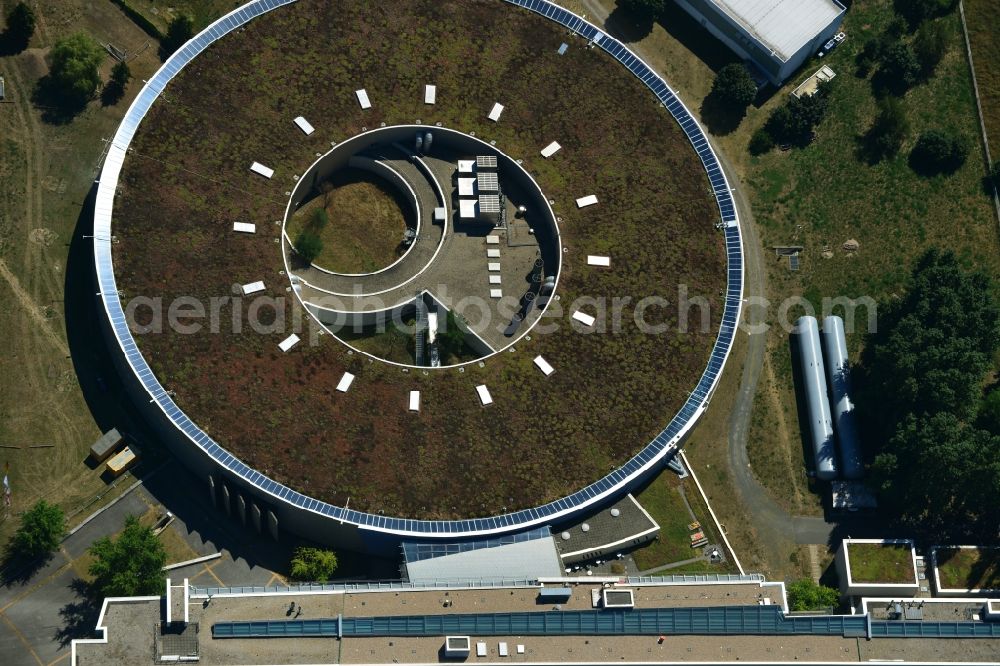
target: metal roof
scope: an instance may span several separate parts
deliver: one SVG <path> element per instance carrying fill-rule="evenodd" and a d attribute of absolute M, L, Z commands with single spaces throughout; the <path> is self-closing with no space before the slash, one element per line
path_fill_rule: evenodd
<path fill-rule="evenodd" d="M 512 543 L 470 549 L 441 555 L 425 557 L 412 562 L 407 556 L 406 567 L 407 575 L 410 581 L 444 581 L 456 579 L 471 579 L 549 577 L 560 577 L 563 572 L 553 539 L 549 535 L 542 538 L 529 538 Z"/>
<path fill-rule="evenodd" d="M 719 9 L 753 35 L 783 61 L 787 61 L 804 46 L 809 43 L 846 10 L 834 0 L 711 0 Z"/>

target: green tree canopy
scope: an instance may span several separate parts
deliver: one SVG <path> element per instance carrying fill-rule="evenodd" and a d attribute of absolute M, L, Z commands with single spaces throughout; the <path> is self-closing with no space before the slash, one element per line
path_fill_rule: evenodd
<path fill-rule="evenodd" d="M 290 565 L 290 574 L 293 579 L 301 581 L 311 581 L 323 583 L 330 579 L 338 566 L 337 558 L 335 552 L 312 547 L 298 547 L 294 552 Z"/>
<path fill-rule="evenodd" d="M 951 40 L 951 33 L 946 22 L 939 20 L 925 21 L 917 31 L 913 44 L 914 53 L 921 67 L 922 74 L 928 77 L 932 75 L 948 50 Z"/>
<path fill-rule="evenodd" d="M 807 145 L 811 142 L 814 128 L 821 123 L 827 113 L 833 88 L 830 82 L 821 83 L 815 94 L 798 98 L 792 96 L 786 104 L 776 109 L 765 124 L 766 131 L 778 142 L 801 146 Z"/>
<path fill-rule="evenodd" d="M 933 535 L 938 538 L 967 538 L 971 534 L 978 540 L 996 542 L 1000 503 L 986 499 L 992 497 L 1000 490 L 1000 437 L 962 422 L 954 413 L 942 412 L 920 417 L 912 415 L 906 417 L 884 451 L 878 455 L 872 468 L 872 476 L 880 491 L 880 504 L 900 518 L 902 523 L 918 534 Z"/>
<path fill-rule="evenodd" d="M 938 130 L 929 130 L 920 135 L 910 155 L 910 166 L 918 173 L 929 176 L 954 173 L 963 165 L 967 157 L 969 148 L 964 138 L 958 135 Z"/>
<path fill-rule="evenodd" d="M 901 94 L 916 84 L 921 72 L 920 62 L 913 50 L 909 45 L 901 41 L 897 41 L 885 47 L 882 53 L 878 75 L 880 87 L 897 94 Z"/>
<path fill-rule="evenodd" d="M 165 60 L 194 36 L 194 22 L 193 18 L 185 14 L 178 14 L 170 23 L 166 34 L 161 42 L 160 55 Z"/>
<path fill-rule="evenodd" d="M 30 558 L 38 557 L 52 552 L 57 548 L 66 531 L 66 521 L 63 511 L 59 507 L 44 500 L 40 500 L 22 515 L 20 526 L 12 538 L 11 547 L 13 553 L 21 557 Z"/>
<path fill-rule="evenodd" d="M 297 236 L 294 243 L 294 247 L 297 253 L 304 262 L 311 263 L 320 255 L 323 249 L 323 242 L 321 237 L 311 229 L 307 228 L 302 230 Z"/>
<path fill-rule="evenodd" d="M 1000 308 L 994 300 L 992 280 L 985 272 L 964 270 L 953 253 L 930 250 L 918 260 L 905 295 L 900 299 L 881 306 L 877 330 L 867 341 L 863 359 L 864 383 L 859 409 L 867 410 L 871 427 L 880 430 L 876 440 L 892 437 L 898 424 L 910 414 L 920 415 L 947 412 L 966 420 L 974 415 L 979 403 L 981 381 L 990 367 L 1000 339 Z"/>
<path fill-rule="evenodd" d="M 89 552 L 96 558 L 89 568 L 89 573 L 95 578 L 94 585 L 102 596 L 129 596 L 162 594 L 164 587 L 162 568 L 166 562 L 166 555 L 163 545 L 150 528 L 142 525 L 135 516 L 128 516 L 126 520 L 124 529 L 116 539 L 104 537 L 93 543 Z"/>
<path fill-rule="evenodd" d="M 56 42 L 50 54 L 50 71 L 49 75 L 52 88 L 63 100 L 72 105 L 82 105 L 92 98 L 101 83 L 98 69 L 104 57 L 104 52 L 98 43 L 85 33 L 77 33 Z"/>
<path fill-rule="evenodd" d="M 24 2 L 18 2 L 8 13 L 6 19 L 6 27 L 4 33 L 4 39 L 9 40 L 13 49 L 19 51 L 26 48 L 35 31 L 36 23 L 36 16 L 33 9 Z"/>
<path fill-rule="evenodd" d="M 870 162 L 877 162 L 897 154 L 909 130 L 909 124 L 903 103 L 895 97 L 886 97 L 879 100 L 878 105 L 878 113 L 872 126 L 863 138 L 866 155 Z"/>
<path fill-rule="evenodd" d="M 802 579 L 789 584 L 787 588 L 788 600 L 790 610 L 795 611 L 821 610 L 837 606 L 839 602 L 839 590 L 818 584 L 810 579 Z"/>
<path fill-rule="evenodd" d="M 731 63 L 720 69 L 714 80 L 710 94 L 716 97 L 720 103 L 733 107 L 735 111 L 742 113 L 755 99 L 757 92 L 756 84 L 745 67 L 739 63 Z"/>

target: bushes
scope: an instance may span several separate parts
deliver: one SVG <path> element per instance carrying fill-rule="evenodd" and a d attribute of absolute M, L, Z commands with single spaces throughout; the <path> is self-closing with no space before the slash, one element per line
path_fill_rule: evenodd
<path fill-rule="evenodd" d="M 714 80 L 710 95 L 714 96 L 722 103 L 732 108 L 734 113 L 738 112 L 742 115 L 755 98 L 757 93 L 757 86 L 745 67 L 739 63 L 732 63 L 725 66 L 719 71 Z"/>
<path fill-rule="evenodd" d="M 300 581 L 324 583 L 330 579 L 338 566 L 337 556 L 334 552 L 311 547 L 298 547 L 294 552 L 290 565 L 290 576 L 294 579 Z"/>
<path fill-rule="evenodd" d="M 906 22 L 911 30 L 915 30 L 925 21 L 950 13 L 958 5 L 958 0 L 894 0 L 895 10 Z"/>
<path fill-rule="evenodd" d="M 884 159 L 895 156 L 898 152 L 909 130 L 909 123 L 902 102 L 895 97 L 887 97 L 878 102 L 879 111 L 873 125 L 862 138 L 862 152 L 866 160 L 870 163 L 876 163 Z"/>
<path fill-rule="evenodd" d="M 787 590 L 789 607 L 790 611 L 799 611 L 822 610 L 837 606 L 839 602 L 839 593 L 836 589 L 820 585 L 809 579 L 801 579 L 788 585 Z"/>
<path fill-rule="evenodd" d="M 919 137 L 910 155 L 910 167 L 919 174 L 929 176 L 954 173 L 963 165 L 967 157 L 969 149 L 966 141 L 961 136 L 937 130 L 928 130 Z"/>
<path fill-rule="evenodd" d="M 913 50 L 921 69 L 921 75 L 926 78 L 931 76 L 949 48 L 951 37 L 950 31 L 945 23 L 941 21 L 925 21 L 918 30 L 913 43 Z"/>
<path fill-rule="evenodd" d="M 294 248 L 302 260 L 310 264 L 321 254 L 324 246 L 321 233 L 330 220 L 325 209 L 319 207 L 313 214 L 309 221 L 295 239 Z"/>
<path fill-rule="evenodd" d="M 758 156 L 771 151 L 775 146 L 775 141 L 767 129 L 762 127 L 755 131 L 750 140 L 748 148 L 751 155 Z"/>

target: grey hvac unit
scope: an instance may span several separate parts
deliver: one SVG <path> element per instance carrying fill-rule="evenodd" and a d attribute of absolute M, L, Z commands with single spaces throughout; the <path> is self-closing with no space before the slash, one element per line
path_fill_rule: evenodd
<path fill-rule="evenodd" d="M 843 476 L 851 481 L 862 478 L 864 471 L 855 417 L 850 378 L 850 370 L 843 319 L 837 316 L 829 316 L 823 319 L 822 339 L 825 365 L 829 386 L 831 408 L 840 455 Z"/>
<path fill-rule="evenodd" d="M 433 139 L 433 136 L 431 132 L 426 132 L 424 136 L 424 152 L 427 153 L 430 151 Z"/>
<path fill-rule="evenodd" d="M 818 323 L 815 317 L 803 316 L 797 322 L 799 362 L 807 405 L 810 438 L 814 455 L 816 475 L 819 479 L 829 481 L 837 478 L 837 464 L 835 458 L 834 437 L 823 360 L 820 347 Z"/>

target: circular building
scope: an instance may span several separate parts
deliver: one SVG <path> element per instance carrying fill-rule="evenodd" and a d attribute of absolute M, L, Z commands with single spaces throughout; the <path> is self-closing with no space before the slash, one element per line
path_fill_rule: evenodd
<path fill-rule="evenodd" d="M 388 7 L 357 0 L 255 0 L 217 21 L 174 54 L 140 92 L 108 149 L 95 204 L 95 260 L 110 346 L 136 405 L 173 451 L 203 479 L 218 506 L 258 532 L 284 530 L 343 547 L 388 553 L 402 540 L 456 540 L 566 524 L 611 502 L 659 472 L 705 409 L 730 351 L 740 313 L 743 278 L 740 229 L 728 182 L 700 126 L 663 80 L 623 45 L 572 13 L 543 0 L 418 0 Z"/>

